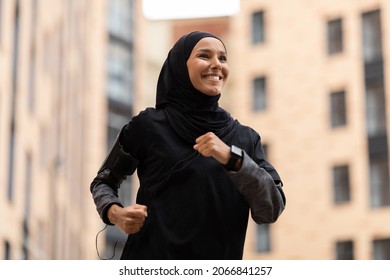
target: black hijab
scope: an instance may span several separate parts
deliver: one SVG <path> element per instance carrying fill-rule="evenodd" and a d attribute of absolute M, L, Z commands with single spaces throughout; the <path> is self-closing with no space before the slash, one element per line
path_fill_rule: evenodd
<path fill-rule="evenodd" d="M 157 86 L 156 108 L 164 110 L 170 124 L 176 132 L 188 142 L 193 145 L 196 138 L 210 131 L 214 133 L 222 139 L 228 135 L 233 129 L 235 122 L 227 111 L 218 106 L 218 101 L 221 95 L 209 96 L 195 89 L 190 80 L 186 63 L 195 45 L 202 39 L 206 37 L 210 37 L 218 39 L 223 43 L 220 39 L 211 33 L 195 31 L 181 37 L 175 44 L 168 54 L 160 73 Z"/>

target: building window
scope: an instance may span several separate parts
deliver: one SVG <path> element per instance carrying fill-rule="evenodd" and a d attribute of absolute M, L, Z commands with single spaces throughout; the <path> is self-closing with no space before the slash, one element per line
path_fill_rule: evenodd
<path fill-rule="evenodd" d="M 337 166 L 333 167 L 333 185 L 334 201 L 336 204 L 350 201 L 350 183 L 349 168 L 346 164 L 342 166 Z"/>
<path fill-rule="evenodd" d="M 337 127 L 346 125 L 347 120 L 346 119 L 346 100 L 345 91 L 339 91 L 335 92 L 330 93 L 330 100 L 331 126 L 333 127 Z"/>
<path fill-rule="evenodd" d="M 109 99 L 131 106 L 133 101 L 134 81 L 134 50 L 133 50 L 135 17 L 134 12 L 134 5 L 133 0 L 113 0 L 109 2 L 107 13 L 108 11 L 108 20 L 109 44 L 107 58 L 107 69 L 108 73 L 107 92 Z"/>
<path fill-rule="evenodd" d="M 370 201 L 371 207 L 375 208 L 379 207 L 388 206 L 390 205 L 390 195 L 389 182 L 388 159 L 387 155 L 379 154 L 371 154 L 370 157 L 370 194 L 371 192 Z"/>
<path fill-rule="evenodd" d="M 252 14 L 252 42 L 253 44 L 262 43 L 265 41 L 265 37 L 264 18 L 264 13 L 263 11 L 259 11 Z"/>
<path fill-rule="evenodd" d="M 382 40 L 381 19 L 380 10 L 375 10 L 362 14 L 362 44 L 364 64 L 364 75 L 366 102 L 366 120 L 368 144 L 370 183 L 370 205 L 374 208 L 386 206 L 390 206 L 389 174 L 388 143 L 386 109 L 386 95 L 384 83 L 384 73 L 382 47 Z"/>
<path fill-rule="evenodd" d="M 4 256 L 4 260 L 10 260 L 11 258 L 11 246 L 9 242 L 7 241 L 5 241 L 5 247 Z"/>
<path fill-rule="evenodd" d="M 378 239 L 373 241 L 373 259 L 376 260 L 390 260 L 390 238 L 386 238 L 388 239 Z"/>
<path fill-rule="evenodd" d="M 366 64 L 367 63 L 375 62 L 382 59 L 382 35 L 380 17 L 380 10 L 377 10 L 362 14 L 362 39 L 364 60 Z"/>
<path fill-rule="evenodd" d="M 266 109 L 266 78 L 264 77 L 258 77 L 253 80 L 253 110 L 257 111 Z"/>
<path fill-rule="evenodd" d="M 336 253 L 336 260 L 353 260 L 354 258 L 354 246 L 353 241 L 349 240 L 347 241 L 340 241 L 336 242 L 336 249 L 335 247 Z"/>
<path fill-rule="evenodd" d="M 334 20 L 329 20 L 327 24 L 328 54 L 333 55 L 331 54 L 339 53 L 343 51 L 343 36 L 342 23 L 342 19 L 336 19 Z"/>
<path fill-rule="evenodd" d="M 374 137 L 380 135 L 386 134 L 386 114 L 385 99 L 384 88 L 381 86 L 376 86 L 366 85 L 366 114 L 367 132 L 369 137 Z"/>
<path fill-rule="evenodd" d="M 270 225 L 268 224 L 259 224 L 261 225 L 257 225 L 256 230 L 257 228 L 256 241 L 256 249 L 258 253 L 264 253 L 269 252 L 271 251 L 271 247 L 270 242 L 271 244 L 270 237 Z"/>
<path fill-rule="evenodd" d="M 124 48 L 119 44 L 115 41 L 110 43 L 108 50 L 108 72 L 107 93 L 110 99 L 126 104 L 130 106 L 133 101 L 132 90 L 133 92 L 133 77 L 134 73 L 133 64 L 133 54 L 131 49 Z"/>
<path fill-rule="evenodd" d="M 108 27 L 109 33 L 115 37 L 123 40 L 128 42 L 132 42 L 133 38 L 135 25 L 134 20 L 135 22 L 134 5 L 133 0 L 110 0 L 108 7 Z"/>

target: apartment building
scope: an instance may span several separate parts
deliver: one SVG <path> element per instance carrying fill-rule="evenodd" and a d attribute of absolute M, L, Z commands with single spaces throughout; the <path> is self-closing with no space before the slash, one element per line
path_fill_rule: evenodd
<path fill-rule="evenodd" d="M 251 225 L 246 248 L 246 258 L 283 259 L 390 259 L 390 197 L 388 156 L 389 100 L 389 77 L 390 32 L 390 6 L 388 1 L 281 1 L 250 1 L 241 1 L 241 12 L 231 19 L 230 60 L 233 70 L 231 76 L 236 77 L 231 84 L 229 93 L 234 105 L 230 108 L 237 117 L 259 130 L 270 161 L 277 167 L 284 181 L 287 198 L 287 208 L 277 223 L 270 225 Z"/>
<path fill-rule="evenodd" d="M 95 209 L 89 190 L 89 185 L 123 123 L 132 114 L 134 73 L 133 65 L 134 19 L 133 1 L 43 0 L 0 0 L 0 202 L 0 254 L 2 259 L 97 259 L 97 248 L 101 256 L 105 257 L 104 247 L 114 239 L 123 238 L 111 228 L 98 236 L 98 249 L 95 245 L 95 237 L 103 227 Z"/>

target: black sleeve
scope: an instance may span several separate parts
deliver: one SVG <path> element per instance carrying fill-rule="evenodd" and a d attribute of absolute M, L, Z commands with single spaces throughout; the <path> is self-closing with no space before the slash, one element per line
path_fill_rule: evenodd
<path fill-rule="evenodd" d="M 135 117 L 128 124 L 123 127 L 111 149 L 99 170 L 96 177 L 93 180 L 90 185 L 90 189 L 96 208 L 96 209 L 105 224 L 112 225 L 107 216 L 107 212 L 111 205 L 115 204 L 123 207 L 123 206 L 118 196 L 118 190 L 121 184 L 126 177 L 133 174 L 139 163 L 138 159 L 125 148 L 132 147 L 132 148 L 134 154 L 141 150 L 139 144 L 142 143 L 142 131 L 140 131 L 140 122 L 139 118 Z"/>

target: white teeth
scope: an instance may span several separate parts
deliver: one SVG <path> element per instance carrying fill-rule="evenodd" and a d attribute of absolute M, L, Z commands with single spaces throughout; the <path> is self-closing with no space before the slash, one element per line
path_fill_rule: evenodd
<path fill-rule="evenodd" d="M 220 80 L 219 76 L 212 75 L 208 75 L 207 74 L 206 79 L 209 79 L 215 81 L 219 81 Z"/>

